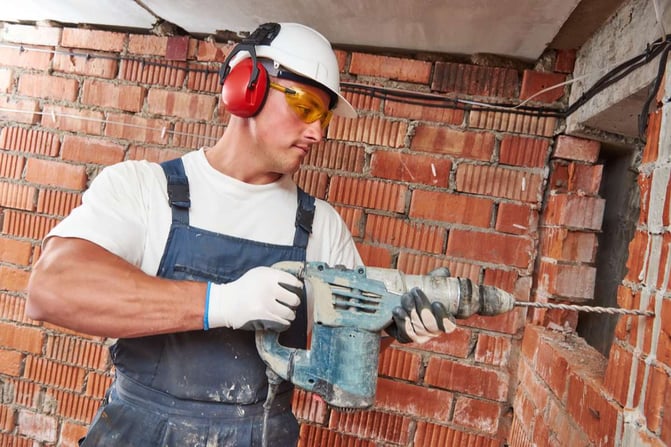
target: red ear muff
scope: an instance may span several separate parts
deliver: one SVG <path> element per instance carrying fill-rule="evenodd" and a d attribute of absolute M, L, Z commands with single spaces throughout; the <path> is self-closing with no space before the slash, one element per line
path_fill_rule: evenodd
<path fill-rule="evenodd" d="M 232 68 L 223 80 L 222 91 L 222 101 L 226 110 L 231 114 L 242 117 L 250 117 L 256 115 L 261 109 L 266 99 L 268 93 L 269 85 L 268 73 L 261 63 L 257 61 L 258 75 L 256 81 L 250 85 L 250 81 L 252 76 L 253 62 L 251 58 L 243 60 Z"/>

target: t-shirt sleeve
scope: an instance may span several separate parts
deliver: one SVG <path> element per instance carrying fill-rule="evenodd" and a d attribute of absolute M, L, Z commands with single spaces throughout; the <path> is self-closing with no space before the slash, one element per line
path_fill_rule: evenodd
<path fill-rule="evenodd" d="M 344 221 L 335 209 L 330 204 L 317 199 L 316 206 L 315 222 L 313 226 L 313 233 L 308 247 L 307 260 L 310 261 L 325 262 L 331 266 L 342 265 L 348 268 L 352 268 L 364 265 L 351 234 Z"/>
<path fill-rule="evenodd" d="M 148 206 L 146 194 L 147 178 L 151 178 L 150 172 L 151 168 L 148 162 L 127 161 L 103 169 L 93 181 L 82 197 L 82 204 L 73 210 L 74 211 L 49 232 L 47 238 L 54 236 L 79 238 L 88 240 L 123 258 L 134 265 L 140 265 L 144 250 L 147 226 L 147 212 Z"/>

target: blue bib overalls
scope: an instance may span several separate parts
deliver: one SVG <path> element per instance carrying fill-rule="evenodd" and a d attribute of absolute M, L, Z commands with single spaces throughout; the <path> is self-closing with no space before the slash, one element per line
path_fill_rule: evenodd
<path fill-rule="evenodd" d="M 142 447 L 165 446 L 245 446 L 260 445 L 263 410 L 262 405 L 267 395 L 267 380 L 265 367 L 256 350 L 254 332 L 224 328 L 217 328 L 206 331 L 202 330 L 118 340 L 110 349 L 116 372 L 116 378 L 82 445 L 87 446 Z M 161 164 L 168 180 L 168 191 L 172 214 L 172 224 L 157 275 L 166 278 L 224 283 L 235 280 L 254 266 L 269 266 L 282 260 L 305 261 L 307 243 L 314 215 L 314 198 L 299 189 L 294 242 L 292 246 L 275 245 L 237 238 L 191 227 L 189 223 L 189 189 L 181 158 Z M 269 424 L 269 445 L 294 446 L 298 437 L 298 425 L 291 411 L 291 384 L 283 382 L 274 401 Z M 305 348 L 307 341 L 306 303 L 302 302 L 292 325 L 279 339 L 284 346 Z"/>

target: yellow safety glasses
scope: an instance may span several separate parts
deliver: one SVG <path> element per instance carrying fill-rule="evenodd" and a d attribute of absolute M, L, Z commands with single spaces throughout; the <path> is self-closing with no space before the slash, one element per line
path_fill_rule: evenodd
<path fill-rule="evenodd" d="M 308 91 L 295 87 L 289 88 L 276 83 L 270 82 L 269 86 L 274 89 L 284 93 L 285 97 L 287 103 L 296 114 L 301 121 L 310 124 L 319 119 L 322 129 L 326 129 L 333 115 L 332 111 L 325 108 L 322 102 L 318 96 Z"/>

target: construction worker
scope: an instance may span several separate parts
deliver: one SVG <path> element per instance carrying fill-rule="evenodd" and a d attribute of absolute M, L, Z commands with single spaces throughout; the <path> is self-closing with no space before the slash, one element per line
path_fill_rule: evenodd
<path fill-rule="evenodd" d="M 332 114 L 354 119 L 357 113 L 340 93 L 338 63 L 329 42 L 313 29 L 295 23 L 264 24 L 234 48 L 222 66 L 222 102 L 232 116 L 221 138 L 213 145 L 161 164 L 129 160 L 102 170 L 82 197 L 84 202 L 46 236 L 42 252 L 29 281 L 27 316 L 91 335 L 117 339 L 110 350 L 116 376 L 81 445 L 118 447 L 260 445 L 267 384 L 266 369 L 255 348 L 254 329 L 282 331 L 280 342 L 285 346 L 305 347 L 307 338 L 307 305 L 301 281 L 289 273 L 269 267 L 279 261 L 318 261 L 351 267 L 363 264 L 346 226 L 332 206 L 299 190 L 291 178 L 313 146 L 321 141 Z M 275 398 L 266 424 L 269 446 L 296 445 L 299 426 L 291 411 L 291 384 L 284 383 Z M 423 342 L 443 332 L 434 323 L 422 323 L 412 306 L 397 321 L 404 329 L 393 331 L 399 340 Z"/>

